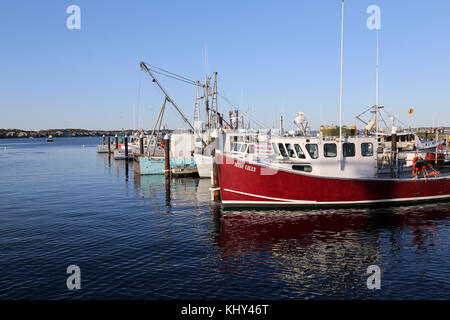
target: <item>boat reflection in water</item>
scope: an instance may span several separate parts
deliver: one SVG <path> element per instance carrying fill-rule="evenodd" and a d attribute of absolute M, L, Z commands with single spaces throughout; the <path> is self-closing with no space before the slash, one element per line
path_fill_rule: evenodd
<path fill-rule="evenodd" d="M 446 202 L 416 206 L 401 206 L 385 208 L 368 208 L 295 210 L 223 210 L 221 205 L 210 200 L 210 179 L 167 179 L 163 176 L 135 176 L 129 178 L 134 180 L 134 193 L 140 202 L 137 209 L 147 213 L 133 232 L 140 229 L 148 247 L 146 251 L 157 264 L 148 263 L 158 279 L 164 279 L 156 289 L 156 293 L 165 292 L 168 282 L 175 288 L 171 296 L 246 299 L 324 298 L 341 299 L 375 298 L 392 299 L 444 298 L 448 291 L 443 288 L 449 285 L 447 269 L 450 216 L 450 207 Z M 367 285 L 367 269 L 372 264 L 381 268 L 381 290 L 368 290 Z"/>
<path fill-rule="evenodd" d="M 446 222 L 450 216 L 450 206 L 441 203 L 421 206 L 395 207 L 384 209 L 309 210 L 301 211 L 224 211 L 221 219 L 219 244 L 221 249 L 222 271 L 253 277 L 255 281 L 259 281 L 258 274 L 263 272 L 270 281 L 265 285 L 273 288 L 277 296 L 289 296 L 342 298 L 391 297 L 408 295 L 407 279 L 417 282 L 413 275 L 418 269 L 430 278 L 442 279 L 437 267 L 426 261 L 421 261 L 419 256 L 436 249 L 440 242 L 441 237 L 446 237 L 446 233 L 440 234 L 439 226 Z M 368 290 L 366 284 L 367 278 L 371 275 L 366 273 L 369 265 L 378 265 L 381 269 L 383 277 L 383 290 Z M 445 264 L 445 257 L 442 253 L 436 257 Z M 415 283 L 414 290 L 420 290 L 421 286 Z"/>

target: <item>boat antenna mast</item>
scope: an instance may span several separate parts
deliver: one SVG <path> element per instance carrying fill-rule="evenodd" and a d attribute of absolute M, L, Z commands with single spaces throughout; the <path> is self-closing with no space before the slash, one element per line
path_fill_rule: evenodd
<path fill-rule="evenodd" d="M 341 38 L 341 48 L 340 69 L 340 115 L 339 136 L 339 143 L 340 147 L 339 154 L 339 166 L 342 171 L 342 124 L 343 102 L 343 54 L 344 32 L 344 0 L 342 0 L 342 5 Z"/>

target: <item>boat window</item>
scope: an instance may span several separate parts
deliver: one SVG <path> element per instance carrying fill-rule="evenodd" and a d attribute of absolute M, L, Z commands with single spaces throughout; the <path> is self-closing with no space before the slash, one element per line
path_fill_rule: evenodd
<path fill-rule="evenodd" d="M 294 170 L 308 172 L 312 172 L 312 167 L 309 165 L 293 165 L 292 168 Z"/>
<path fill-rule="evenodd" d="M 344 143 L 343 146 L 343 153 L 344 157 L 354 157 L 355 155 L 355 147 L 354 143 Z"/>
<path fill-rule="evenodd" d="M 238 152 L 240 149 L 240 144 L 236 143 L 234 143 L 232 149 L 233 151 Z"/>
<path fill-rule="evenodd" d="M 283 144 L 282 143 L 278 143 L 279 150 L 282 156 L 284 157 L 288 157 L 288 155 L 285 149 Z"/>
<path fill-rule="evenodd" d="M 305 144 L 306 148 L 309 154 L 312 159 L 317 159 L 319 157 L 318 146 L 317 144 Z"/>
<path fill-rule="evenodd" d="M 337 145 L 334 143 L 328 143 L 324 144 L 324 156 L 327 157 L 336 157 L 337 155 Z"/>
<path fill-rule="evenodd" d="M 296 158 L 296 155 L 294 150 L 291 144 L 287 143 L 285 145 L 289 155 L 289 157 L 294 158 Z"/>
<path fill-rule="evenodd" d="M 304 153 L 299 144 L 294 144 L 294 147 L 297 153 L 298 157 L 299 158 L 301 159 L 305 159 L 306 157 Z"/>
<path fill-rule="evenodd" d="M 280 152 L 279 152 L 277 147 L 275 143 L 272 142 L 272 147 L 274 151 L 274 152 L 276 155 L 280 155 Z"/>
<path fill-rule="evenodd" d="M 255 153 L 255 145 L 253 144 L 249 144 L 251 145 L 248 145 L 247 153 L 251 153 L 249 154 Z"/>
<path fill-rule="evenodd" d="M 243 153 L 245 152 L 247 145 L 245 144 L 241 144 L 240 152 Z"/>
<path fill-rule="evenodd" d="M 373 156 L 373 144 L 371 143 L 362 143 L 361 146 L 361 152 L 362 156 Z"/>

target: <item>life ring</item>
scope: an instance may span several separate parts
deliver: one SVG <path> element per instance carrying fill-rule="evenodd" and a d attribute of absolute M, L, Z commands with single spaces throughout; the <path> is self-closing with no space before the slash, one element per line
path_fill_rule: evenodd
<path fill-rule="evenodd" d="M 438 145 L 437 150 L 440 151 L 444 151 L 444 147 L 443 144 L 439 144 L 441 145 Z"/>

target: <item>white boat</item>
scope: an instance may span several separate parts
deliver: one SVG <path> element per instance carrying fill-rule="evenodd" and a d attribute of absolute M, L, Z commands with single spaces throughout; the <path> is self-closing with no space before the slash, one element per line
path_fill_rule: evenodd
<path fill-rule="evenodd" d="M 196 164 L 199 177 L 202 178 L 210 178 L 213 166 L 213 157 L 209 155 L 210 156 L 199 154 L 194 153 L 195 164 Z"/>

